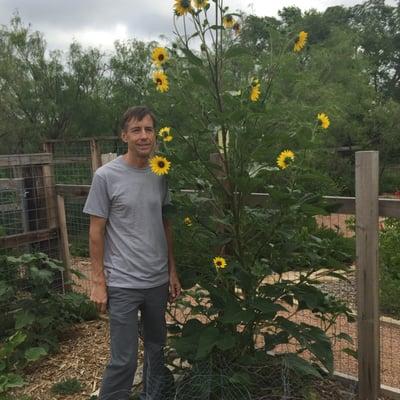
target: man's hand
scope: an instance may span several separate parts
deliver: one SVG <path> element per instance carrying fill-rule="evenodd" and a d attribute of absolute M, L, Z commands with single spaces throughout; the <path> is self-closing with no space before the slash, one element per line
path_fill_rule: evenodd
<path fill-rule="evenodd" d="M 107 293 L 107 288 L 105 282 L 93 282 L 90 299 L 93 301 L 96 306 L 97 310 L 101 313 L 106 313 L 107 309 L 107 302 L 108 298 Z"/>
<path fill-rule="evenodd" d="M 170 286 L 170 292 L 169 301 L 172 302 L 174 301 L 180 296 L 181 292 L 181 285 L 178 277 L 176 272 L 171 272 L 170 275 L 170 282 L 169 280 Z"/>

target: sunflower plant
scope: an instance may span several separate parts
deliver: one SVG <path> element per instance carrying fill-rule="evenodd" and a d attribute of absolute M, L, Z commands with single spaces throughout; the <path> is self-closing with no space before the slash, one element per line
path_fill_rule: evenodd
<path fill-rule="evenodd" d="M 177 238 L 177 257 L 181 280 L 188 293 L 177 308 L 190 306 L 191 314 L 176 313 L 172 345 L 181 357 L 193 363 L 223 358 L 234 364 L 259 363 L 267 360 L 282 363 L 297 373 L 319 376 L 318 365 L 333 371 L 333 356 L 330 338 L 327 333 L 341 314 L 352 320 L 351 311 L 341 302 L 323 292 L 316 276 L 325 275 L 341 279 L 351 257 L 335 245 L 334 237 L 316 225 L 315 216 L 327 213 L 328 208 L 320 194 L 307 191 L 304 181 L 309 174 L 307 167 L 307 153 L 290 147 L 290 143 L 269 134 L 269 128 L 281 124 L 282 116 L 271 117 L 273 84 L 280 67 L 280 60 L 291 58 L 296 61 L 307 48 L 308 33 L 296 31 L 280 42 L 279 49 L 271 45 L 266 53 L 254 54 L 241 44 L 240 35 L 241 14 L 230 11 L 221 0 L 207 1 L 175 0 L 173 5 L 176 40 L 169 50 L 168 68 L 162 73 L 168 76 L 168 92 L 154 90 L 154 105 L 166 128 L 162 128 L 159 152 L 168 159 L 169 178 L 175 191 Z M 311 142 L 329 126 L 328 115 L 317 109 L 307 128 Z M 319 321 L 319 325 L 309 325 L 296 316 L 306 313 Z M 282 346 L 294 344 L 295 352 L 281 351 Z M 254 197 L 253 192 L 262 192 L 264 196 Z M 160 170 L 157 158 L 154 169 Z M 342 334 L 339 339 L 352 339 Z M 173 141 L 167 140 L 173 134 Z"/>

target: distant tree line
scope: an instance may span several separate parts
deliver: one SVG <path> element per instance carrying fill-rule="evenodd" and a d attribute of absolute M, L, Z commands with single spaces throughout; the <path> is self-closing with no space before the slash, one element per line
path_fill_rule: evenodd
<path fill-rule="evenodd" d="M 242 15 L 238 42 L 246 47 L 254 56 L 237 61 L 237 69 L 252 71 L 255 58 L 262 68 L 272 57 L 279 57 L 279 71 L 273 68 L 268 73 L 276 79 L 268 86 L 268 74 L 264 78 L 272 100 L 265 107 L 265 135 L 275 135 L 277 143 L 290 143 L 293 148 L 305 148 L 309 142 L 309 130 L 305 128 L 306 121 L 315 120 L 315 109 L 328 114 L 332 125 L 318 141 L 319 152 L 312 151 L 309 162 L 317 169 L 325 172 L 334 184 L 329 190 L 341 193 L 353 193 L 354 149 L 380 150 L 381 180 L 381 191 L 392 191 L 400 189 L 397 166 L 400 152 L 399 128 L 400 112 L 400 2 L 395 7 L 386 5 L 383 0 L 371 0 L 353 7 L 333 6 L 321 12 L 314 10 L 303 12 L 297 7 L 282 8 L 278 18 Z M 151 51 L 155 43 L 135 40 L 117 41 L 110 55 L 95 48 L 84 48 L 74 41 L 66 52 L 57 51 L 47 52 L 45 39 L 42 34 L 25 25 L 19 16 L 15 14 L 8 25 L 0 27 L 0 150 L 2 154 L 40 151 L 42 142 L 47 139 L 61 139 L 119 134 L 119 116 L 129 106 L 135 104 L 149 104 L 155 108 L 162 121 L 168 117 L 176 125 L 190 129 L 190 116 L 196 109 L 196 104 L 170 104 L 168 96 L 158 96 L 151 81 Z M 272 55 L 271 48 L 280 46 L 290 32 L 308 31 L 308 44 L 299 61 L 287 54 Z M 168 45 L 173 58 L 175 44 L 171 41 Z M 201 48 L 192 50 L 202 58 Z M 234 68 L 231 79 L 235 79 Z M 268 123 L 269 114 L 273 122 Z"/>

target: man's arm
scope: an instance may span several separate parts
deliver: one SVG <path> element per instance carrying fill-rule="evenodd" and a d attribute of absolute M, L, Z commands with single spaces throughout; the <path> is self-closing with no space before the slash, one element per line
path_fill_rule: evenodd
<path fill-rule="evenodd" d="M 181 285 L 177 274 L 174 255 L 173 248 L 173 244 L 172 229 L 169 220 L 163 217 L 163 222 L 165 234 L 167 242 L 168 250 L 168 266 L 170 285 L 170 301 L 174 301 L 180 295 L 181 291 Z"/>
<path fill-rule="evenodd" d="M 97 308 L 100 312 L 105 313 L 107 308 L 107 290 L 104 272 L 104 266 L 103 262 L 104 254 L 104 237 L 106 221 L 107 219 L 91 215 L 90 217 L 89 244 L 91 263 L 91 283 L 92 281 L 91 299 L 96 305 Z"/>

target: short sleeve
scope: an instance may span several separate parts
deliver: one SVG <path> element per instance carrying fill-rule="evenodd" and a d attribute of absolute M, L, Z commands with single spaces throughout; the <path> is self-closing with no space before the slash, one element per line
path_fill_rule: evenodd
<path fill-rule="evenodd" d="M 164 194 L 162 206 L 162 212 L 164 216 L 168 211 L 168 209 L 172 207 L 172 203 L 171 196 L 169 189 L 168 184 L 166 179 L 164 179 L 164 186 L 163 184 L 164 190 Z"/>
<path fill-rule="evenodd" d="M 108 218 L 109 215 L 110 201 L 108 194 L 106 183 L 106 180 L 96 173 L 93 178 L 89 193 L 83 211 L 84 213 L 104 218 Z"/>

